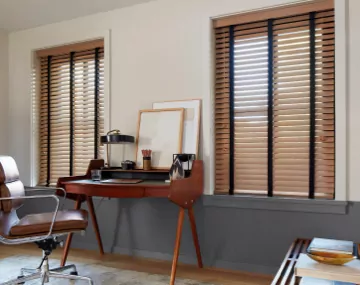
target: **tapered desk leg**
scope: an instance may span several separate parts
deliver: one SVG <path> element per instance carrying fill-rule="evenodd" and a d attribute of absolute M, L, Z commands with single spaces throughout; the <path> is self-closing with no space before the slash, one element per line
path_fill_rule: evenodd
<path fill-rule="evenodd" d="M 193 238 L 194 244 L 196 251 L 197 259 L 199 268 L 203 268 L 202 258 L 200 248 L 197 232 L 196 224 L 195 219 L 193 208 L 192 207 L 188 209 L 188 213 L 191 227 Z"/>
<path fill-rule="evenodd" d="M 102 241 L 98 225 L 96 214 L 94 208 L 92 197 L 87 196 L 87 203 L 90 214 L 95 232 L 99 248 L 101 256 L 102 255 L 104 255 L 104 253 Z"/>
<path fill-rule="evenodd" d="M 177 265 L 179 254 L 181 240 L 182 230 L 184 218 L 184 208 L 179 207 L 181 208 L 180 209 L 178 219 L 177 229 L 175 246 L 173 259 L 171 275 L 170 281 L 170 285 L 174 285 L 175 281 L 175 280 Z"/>
<path fill-rule="evenodd" d="M 65 246 L 63 251 L 63 255 L 61 261 L 61 266 L 65 266 L 65 265 L 69 251 L 73 235 L 73 233 L 69 233 L 67 238 L 66 241 Z M 81 207 L 81 196 L 78 196 L 78 197 L 75 203 L 75 210 L 79 210 Z"/>

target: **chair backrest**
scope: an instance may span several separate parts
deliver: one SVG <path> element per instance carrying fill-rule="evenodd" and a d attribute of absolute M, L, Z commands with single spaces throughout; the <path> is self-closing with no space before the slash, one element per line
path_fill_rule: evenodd
<path fill-rule="evenodd" d="M 23 183 L 19 179 L 19 172 L 15 161 L 12 157 L 8 156 L 0 156 L 0 198 L 17 197 L 21 197 L 25 196 L 25 191 Z M 17 199 L 15 200 L 0 201 L 0 211 L 7 213 L 11 212 L 12 210 L 16 210 L 23 205 L 23 199 Z"/>
<path fill-rule="evenodd" d="M 192 166 L 190 177 L 177 180 L 172 180 L 170 185 L 169 194 L 168 198 L 173 202 L 179 206 L 185 208 L 192 207 L 193 203 L 203 194 L 204 185 L 203 162 L 202 160 L 194 160 Z"/>
<path fill-rule="evenodd" d="M 91 170 L 98 169 L 102 169 L 100 168 L 104 167 L 105 163 L 104 164 L 104 159 L 94 159 L 90 161 L 86 174 L 87 178 L 91 178 Z"/>

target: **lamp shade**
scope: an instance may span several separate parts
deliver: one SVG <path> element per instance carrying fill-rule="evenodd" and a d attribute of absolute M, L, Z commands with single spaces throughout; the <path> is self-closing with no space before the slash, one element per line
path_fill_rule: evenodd
<path fill-rule="evenodd" d="M 101 143 L 104 144 L 118 144 L 133 143 L 135 142 L 135 138 L 133 136 L 125 135 L 120 135 L 114 134 L 116 135 L 109 135 L 101 136 Z"/>
<path fill-rule="evenodd" d="M 100 137 L 100 142 L 103 144 L 119 144 L 134 143 L 135 141 L 135 140 L 134 136 L 126 135 L 121 134 L 120 131 L 116 130 L 112 130 L 107 133 L 108 134 Z"/>

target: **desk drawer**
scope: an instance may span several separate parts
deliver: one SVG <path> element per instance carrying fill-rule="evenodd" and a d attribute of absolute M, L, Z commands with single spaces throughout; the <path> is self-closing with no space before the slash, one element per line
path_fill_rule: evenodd
<path fill-rule="evenodd" d="M 90 185 L 78 184 L 68 184 L 65 189 L 67 193 L 84 195 L 96 197 L 123 198 L 140 198 L 144 197 L 145 187 L 117 187 L 113 185 L 94 185 L 88 184 Z"/>
<path fill-rule="evenodd" d="M 147 197 L 165 197 L 167 198 L 169 194 L 169 187 L 150 187 L 152 188 L 148 187 L 150 188 L 145 188 L 145 191 L 144 196 Z"/>

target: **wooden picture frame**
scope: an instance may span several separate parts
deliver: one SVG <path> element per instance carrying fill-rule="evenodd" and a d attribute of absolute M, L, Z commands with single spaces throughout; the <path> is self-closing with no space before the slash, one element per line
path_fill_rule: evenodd
<path fill-rule="evenodd" d="M 143 159 L 141 151 L 143 149 L 152 149 L 152 169 L 160 169 L 167 170 L 171 167 L 173 160 L 173 154 L 177 153 L 181 153 L 182 149 L 183 136 L 184 116 L 185 111 L 184 108 L 171 108 L 167 109 L 159 109 L 141 110 L 139 111 L 137 132 L 136 139 L 135 161 L 137 169 L 143 169 Z"/>
<path fill-rule="evenodd" d="M 200 131 L 201 117 L 201 111 L 202 99 L 188 99 L 186 100 L 181 100 L 158 102 L 153 102 L 153 109 L 178 108 L 184 108 L 185 110 L 184 118 L 183 137 L 182 152 L 185 153 L 195 154 L 198 160 L 199 150 Z"/>

